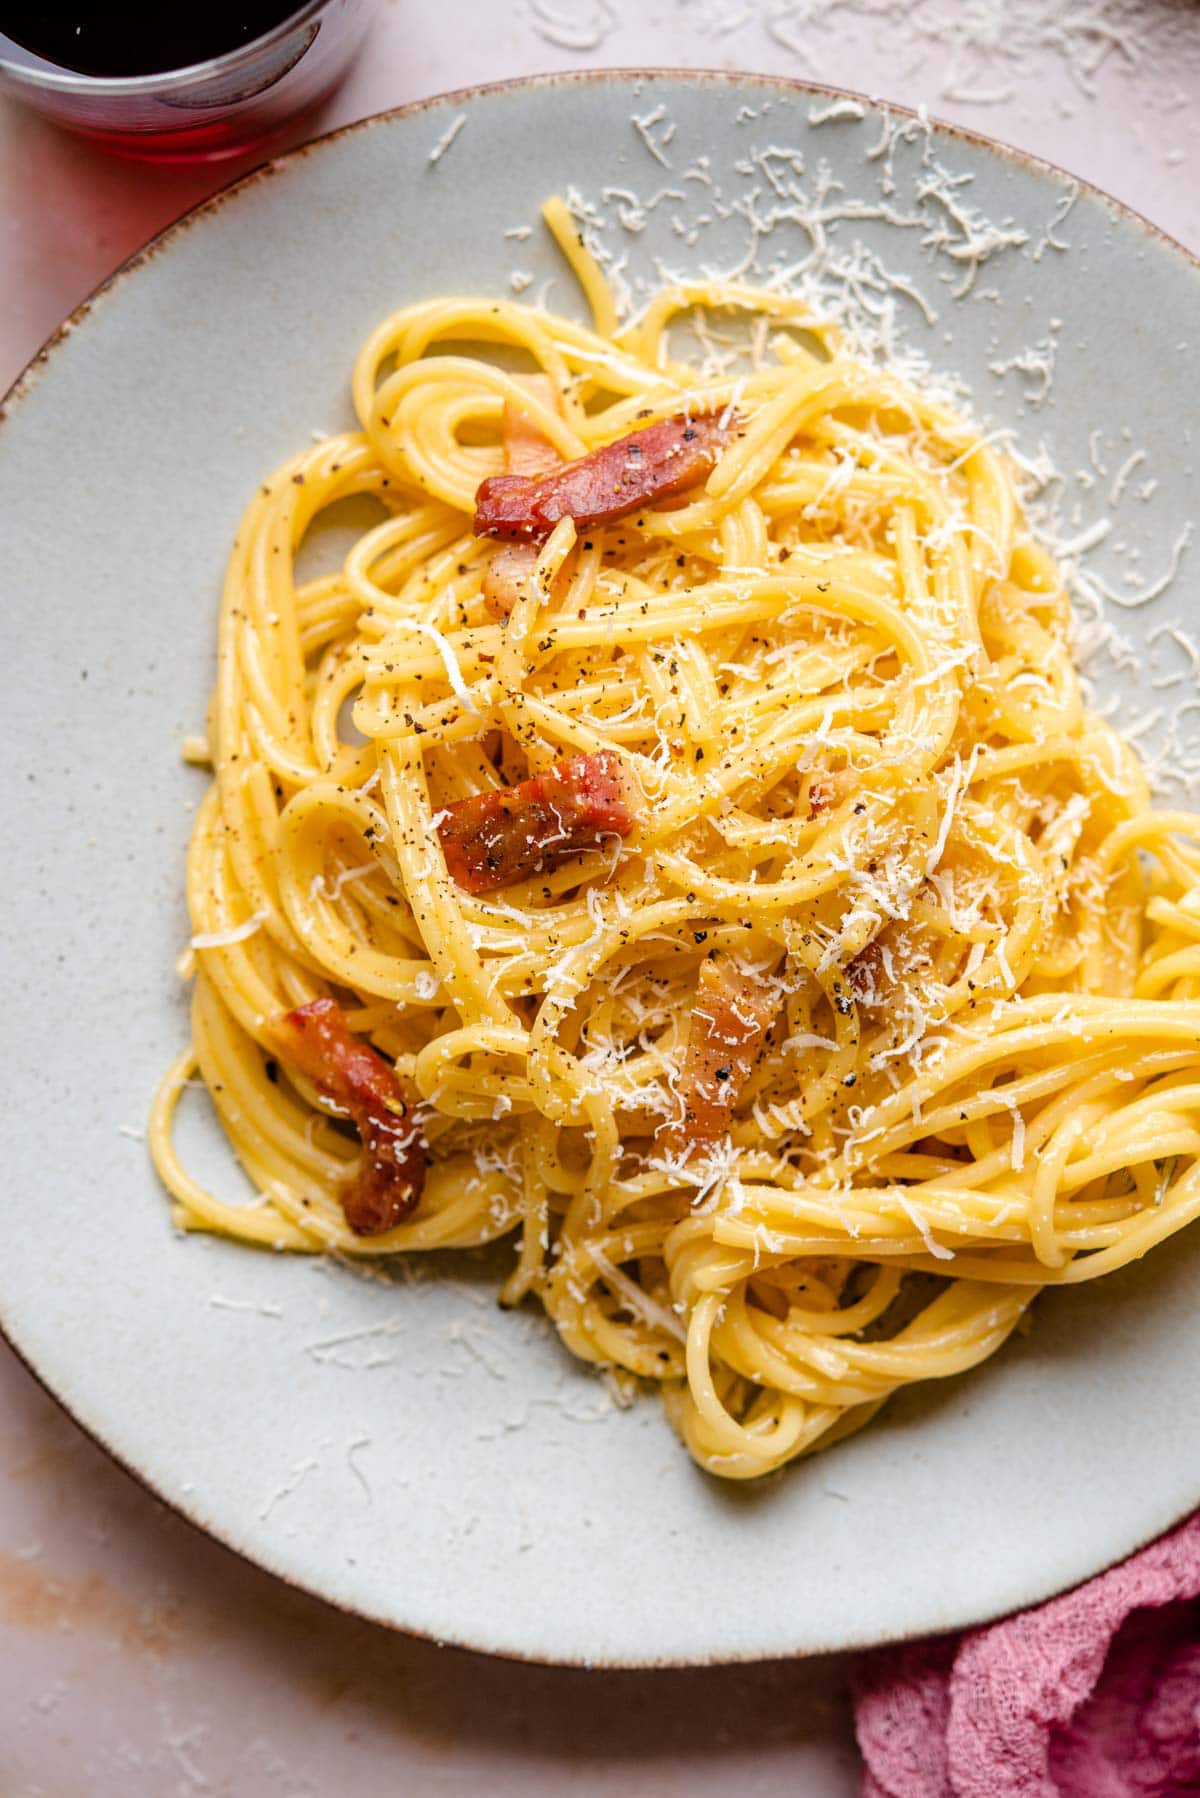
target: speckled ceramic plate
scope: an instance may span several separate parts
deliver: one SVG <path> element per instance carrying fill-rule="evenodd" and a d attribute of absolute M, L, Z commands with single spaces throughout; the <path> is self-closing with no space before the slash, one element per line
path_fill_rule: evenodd
<path fill-rule="evenodd" d="M 1200 1232 L 1097 1286 L 1042 1298 L 1033 1330 L 976 1373 L 896 1400 L 864 1434 L 753 1488 L 721 1486 L 692 1467 L 653 1400 L 621 1413 L 536 1316 L 501 1314 L 488 1263 L 448 1256 L 384 1278 L 175 1235 L 140 1137 L 154 1080 L 187 1035 L 185 998 L 170 968 L 186 937 L 182 855 L 202 778 L 179 763 L 179 739 L 204 717 L 221 567 L 247 493 L 314 431 L 347 425 L 349 363 L 368 328 L 397 303 L 460 288 L 578 300 L 536 222 L 546 192 L 575 188 L 636 289 L 658 268 L 819 269 L 908 351 L 965 381 L 979 416 L 1068 473 L 1049 495 L 1110 594 L 1122 641 L 1087 625 L 1100 697 L 1181 761 L 1200 706 L 1184 646 L 1161 627 L 1196 610 L 1197 556 L 1186 544 L 1200 356 L 1198 265 L 1143 222 L 1060 173 L 976 139 L 822 92 L 749 77 L 594 75 L 457 95 L 340 132 L 242 182 L 171 229 L 82 309 L 16 387 L 0 435 L 0 573 L 8 632 L 3 664 L 4 1162 L 0 1311 L 8 1338 L 80 1422 L 173 1506 L 249 1558 L 334 1602 L 436 1638 L 544 1660 L 646 1664 L 791 1654 L 945 1629 L 1045 1597 L 1127 1553 L 1200 1500 Z M 227 1187 L 238 1179 L 198 1098 L 186 1124 L 194 1154 Z"/>

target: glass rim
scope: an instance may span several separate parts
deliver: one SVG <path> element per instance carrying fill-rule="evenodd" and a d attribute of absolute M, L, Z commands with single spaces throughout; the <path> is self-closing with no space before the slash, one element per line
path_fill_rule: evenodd
<path fill-rule="evenodd" d="M 216 57 L 170 69 L 126 77 L 95 76 L 59 68 L 46 62 L 33 66 L 0 54 L 0 75 L 11 77 L 15 82 L 57 92 L 103 96 L 131 96 L 155 94 L 178 87 L 190 87 L 215 76 L 223 76 L 331 6 L 335 0 L 306 0 L 276 26 L 230 51 Z"/>

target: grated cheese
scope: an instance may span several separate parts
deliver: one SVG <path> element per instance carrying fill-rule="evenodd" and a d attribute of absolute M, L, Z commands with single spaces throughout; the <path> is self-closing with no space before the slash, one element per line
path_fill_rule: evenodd
<path fill-rule="evenodd" d="M 892 1195 L 918 1231 L 928 1253 L 935 1258 L 941 1260 L 954 1260 L 954 1251 L 938 1242 L 933 1235 L 928 1220 L 900 1189 L 896 1189 Z"/>
<path fill-rule="evenodd" d="M 1176 578 L 1183 557 L 1192 539 L 1193 527 L 1190 521 L 1182 529 L 1173 546 L 1168 566 L 1162 576 L 1137 593 L 1120 594 L 1096 574 L 1090 576 L 1092 583 L 1103 596 L 1113 604 L 1127 610 L 1138 609 L 1161 596 Z"/>
<path fill-rule="evenodd" d="M 428 637 L 436 646 L 445 666 L 448 683 L 467 711 L 477 715 L 478 710 L 469 687 L 466 682 L 452 644 L 438 628 L 424 620 L 409 619 L 402 621 L 402 627 L 414 630 Z"/>
<path fill-rule="evenodd" d="M 1013 1131 L 1010 1158 L 1011 1167 L 1015 1171 L 1020 1171 L 1024 1168 L 1026 1128 L 1024 1117 L 1020 1110 L 1012 1107 Z"/>
<path fill-rule="evenodd" d="M 270 911 L 263 910 L 256 913 L 239 925 L 216 931 L 194 934 L 188 942 L 191 949 L 209 949 L 229 946 L 245 940 L 254 935 L 270 917 Z"/>
<path fill-rule="evenodd" d="M 589 1252 L 605 1281 L 633 1315 L 670 1335 L 680 1342 L 686 1343 L 687 1331 L 677 1315 L 663 1306 L 612 1262 L 600 1248 L 589 1244 Z"/>
<path fill-rule="evenodd" d="M 306 1478 L 320 1466 L 316 1459 L 309 1459 L 294 1466 L 287 1481 L 269 1497 L 258 1513 L 259 1521 L 266 1521 L 278 1505 L 296 1492 Z"/>
<path fill-rule="evenodd" d="M 467 123 L 467 115 L 465 112 L 457 115 L 429 152 L 427 160 L 429 167 L 438 165 Z"/>
<path fill-rule="evenodd" d="M 597 50 L 618 22 L 611 0 L 592 0 L 580 11 L 549 0 L 528 0 L 530 17 L 536 31 L 548 43 L 557 48 L 579 52 Z"/>
<path fill-rule="evenodd" d="M 817 104 L 810 108 L 808 115 L 809 126 L 820 126 L 840 120 L 862 120 L 865 116 L 865 109 L 859 102 L 846 98 L 831 101 L 825 107 Z"/>
<path fill-rule="evenodd" d="M 661 104 L 645 115 L 631 114 L 631 124 L 650 155 L 665 168 L 670 169 L 672 164 L 666 152 L 675 134 L 675 125 L 667 120 L 666 108 Z M 659 125 L 664 126 L 656 138 L 653 128 Z"/>

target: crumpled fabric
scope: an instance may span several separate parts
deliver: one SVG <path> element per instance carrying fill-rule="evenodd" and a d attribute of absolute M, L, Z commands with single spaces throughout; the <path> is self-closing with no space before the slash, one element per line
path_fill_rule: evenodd
<path fill-rule="evenodd" d="M 1084 1586 L 1028 1611 L 963 1634 L 889 1646 L 859 1657 L 855 1669 L 856 1729 L 865 1764 L 862 1798 L 1183 1798 L 1200 1794 L 1200 1511 L 1177 1529 Z"/>

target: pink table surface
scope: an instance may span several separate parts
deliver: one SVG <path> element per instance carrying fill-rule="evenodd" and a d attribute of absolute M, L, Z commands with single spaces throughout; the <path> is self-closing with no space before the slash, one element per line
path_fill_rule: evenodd
<path fill-rule="evenodd" d="M 0 1347 L 0 1798 L 299 1798 L 409 1793 L 724 1795 L 731 1788 L 756 1798 L 839 1798 L 858 1787 L 845 1661 L 838 1659 L 644 1675 L 531 1668 L 433 1647 L 342 1616 L 244 1564 L 172 1516 L 106 1458 L 58 1411 L 9 1352 Z M 502 0 L 396 0 L 385 6 L 349 83 L 295 138 L 449 87 L 580 65 L 750 68 L 856 87 L 1007 139 L 1092 179 L 1200 252 L 1200 8 L 1189 0 L 1098 0 L 1069 8 L 1050 0 Z M 90 288 L 154 231 L 245 167 L 238 162 L 173 170 L 116 162 L 0 101 L 0 389 Z"/>

